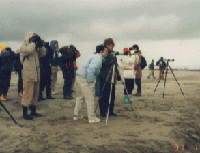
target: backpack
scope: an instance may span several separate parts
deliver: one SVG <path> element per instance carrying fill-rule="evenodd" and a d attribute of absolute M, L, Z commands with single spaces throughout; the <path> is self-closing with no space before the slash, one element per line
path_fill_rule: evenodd
<path fill-rule="evenodd" d="M 145 56 L 144 58 L 141 54 L 141 67 L 142 71 L 147 65 L 147 61 L 146 63 Z"/>

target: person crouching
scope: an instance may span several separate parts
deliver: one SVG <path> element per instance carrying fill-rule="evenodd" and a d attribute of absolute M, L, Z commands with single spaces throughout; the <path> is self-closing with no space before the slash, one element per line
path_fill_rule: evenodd
<path fill-rule="evenodd" d="M 93 84 L 97 77 L 100 73 L 100 70 L 102 66 L 102 62 L 106 59 L 103 58 L 106 57 L 108 53 L 108 49 L 102 45 L 100 45 L 98 50 L 100 52 L 92 56 L 88 59 L 84 63 L 77 71 L 76 79 L 76 83 L 78 87 L 77 90 L 76 105 L 74 111 L 74 118 L 72 119 L 76 120 L 82 118 L 82 117 L 80 114 L 81 110 L 83 106 L 84 102 L 86 102 L 88 114 L 88 117 L 89 123 L 93 123 L 100 122 L 100 119 L 96 117 L 96 116 L 94 113 L 94 84 Z"/>

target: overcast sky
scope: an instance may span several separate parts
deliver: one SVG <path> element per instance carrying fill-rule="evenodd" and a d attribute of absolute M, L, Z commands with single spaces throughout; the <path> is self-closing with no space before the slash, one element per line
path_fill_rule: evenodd
<path fill-rule="evenodd" d="M 63 0 L 0 0 L 0 43 L 4 43 L 9 46 L 15 51 L 23 42 L 25 32 L 29 31 L 33 31 L 39 34 L 45 41 L 58 40 L 60 47 L 72 44 L 74 44 L 81 53 L 81 56 L 78 60 L 78 65 L 81 65 L 87 57 L 92 55 L 95 51 L 97 45 L 101 44 L 105 38 L 113 38 L 116 45 L 114 50 L 121 51 L 126 47 L 130 47 L 134 44 L 138 44 L 148 63 L 153 59 L 157 60 L 162 56 L 165 58 L 174 58 L 175 62 L 171 63 L 172 67 L 185 68 L 200 68 L 200 48 L 200 1 L 198 0 L 113 0 Z"/>

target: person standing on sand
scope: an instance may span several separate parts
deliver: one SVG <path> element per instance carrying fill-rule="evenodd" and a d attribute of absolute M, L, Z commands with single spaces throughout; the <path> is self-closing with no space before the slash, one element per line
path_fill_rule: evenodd
<path fill-rule="evenodd" d="M 150 71 L 149 76 L 146 77 L 149 79 L 150 79 L 151 75 L 155 80 L 156 78 L 154 76 L 154 60 L 152 60 L 151 65 L 150 63 L 148 67 Z"/>
<path fill-rule="evenodd" d="M 164 57 L 160 57 L 160 58 L 156 63 L 157 66 L 159 66 L 159 81 L 161 78 L 161 74 L 162 76 L 162 80 L 164 80 L 164 71 L 167 65 L 166 64 L 163 58 Z"/>
<path fill-rule="evenodd" d="M 96 116 L 94 113 L 94 89 L 93 91 L 94 84 L 93 84 L 100 72 L 101 66 L 102 68 L 102 63 L 105 59 L 105 58 L 108 54 L 108 49 L 104 46 L 102 45 L 98 47 L 99 52 L 88 59 L 83 64 L 77 71 L 76 82 L 77 86 L 77 90 L 76 105 L 74 111 L 74 115 L 73 119 L 75 120 L 83 118 L 81 114 L 80 116 L 80 112 L 83 106 L 84 102 L 85 101 L 87 105 L 88 117 L 89 123 L 93 123 L 100 122 L 100 119 L 96 117 Z"/>
<path fill-rule="evenodd" d="M 26 120 L 32 120 L 33 118 L 32 116 L 36 117 L 40 117 L 42 115 L 37 113 L 36 112 L 36 107 L 38 99 L 39 93 L 40 72 L 39 62 L 39 58 L 45 56 L 46 54 L 46 50 L 39 36 L 39 40 L 37 35 L 33 32 L 29 32 L 31 31 L 25 33 L 23 45 L 20 48 L 20 62 L 23 63 L 23 70 L 22 74 L 23 80 L 23 96 L 21 104 L 22 104 L 23 112 L 23 118 Z M 29 107 L 31 111 L 30 115 L 27 114 L 27 108 Z"/>
<path fill-rule="evenodd" d="M 141 80 L 142 76 L 141 63 L 141 51 L 139 50 L 139 46 L 136 44 L 132 46 L 132 48 L 134 52 L 135 55 L 138 56 L 139 60 L 139 63 L 135 63 L 134 65 L 135 75 L 135 82 L 137 86 L 137 93 L 132 95 L 135 96 L 141 96 Z"/>
<path fill-rule="evenodd" d="M 58 42 L 57 40 L 52 40 L 50 43 L 50 47 L 51 47 L 54 53 L 53 54 L 53 58 L 51 60 L 51 91 L 53 95 L 57 93 L 59 93 L 55 91 L 55 87 L 57 80 L 57 75 L 59 63 L 60 57 L 59 51 Z"/>
<path fill-rule="evenodd" d="M 130 102 L 132 92 L 134 88 L 134 81 L 135 77 L 134 70 L 134 65 L 135 63 L 139 63 L 139 58 L 135 58 L 135 55 L 131 55 L 130 50 L 128 48 L 124 48 L 123 52 L 124 51 L 125 53 L 123 54 L 128 56 L 123 56 L 120 60 L 123 66 L 123 75 L 125 84 L 124 87 L 124 102 Z M 128 90 L 128 94 L 127 92 Z"/>
<path fill-rule="evenodd" d="M 4 101 L 12 99 L 8 97 L 7 94 L 10 86 L 11 74 L 12 71 L 14 66 L 14 62 L 16 57 L 16 54 L 10 49 L 12 48 L 5 46 L 7 45 L 2 44 L 0 45 L 1 51 L 2 64 L 1 71 L 1 85 L 0 89 L 1 95 L 1 100 Z"/>

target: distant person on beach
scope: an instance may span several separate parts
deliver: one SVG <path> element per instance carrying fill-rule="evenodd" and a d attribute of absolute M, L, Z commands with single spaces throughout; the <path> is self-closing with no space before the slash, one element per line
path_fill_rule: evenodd
<path fill-rule="evenodd" d="M 15 51 L 12 51 L 10 47 L 9 47 L 4 44 L 2 44 L 0 45 L 1 51 L 2 64 L 1 71 L 1 84 L 0 88 L 1 98 L 2 101 L 10 100 L 12 98 L 9 98 L 7 94 L 8 94 L 9 86 L 10 88 L 11 74 L 12 70 L 13 70 L 15 58 L 16 58 L 16 53 L 13 52 Z"/>
<path fill-rule="evenodd" d="M 162 80 L 164 80 L 164 71 L 167 65 L 166 64 L 163 58 L 164 57 L 160 57 L 160 58 L 156 63 L 157 66 L 159 66 L 159 78 L 157 79 L 161 79 L 161 75 L 162 76 Z"/>
<path fill-rule="evenodd" d="M 108 54 L 108 49 L 103 45 L 102 45 L 98 47 L 99 53 L 96 54 L 87 59 L 79 69 L 78 69 L 76 74 L 77 74 L 76 78 L 77 90 L 76 89 L 77 94 L 76 101 L 76 105 L 74 111 L 74 120 L 81 119 L 82 117 L 82 115 L 80 113 L 83 106 L 84 102 L 86 102 L 87 106 L 88 117 L 89 123 L 93 123 L 100 122 L 100 119 L 96 117 L 96 116 L 94 113 L 94 84 L 93 84 L 100 72 L 101 66 L 102 68 L 102 63 L 105 59 L 105 58 Z"/>
<path fill-rule="evenodd" d="M 155 77 L 154 76 L 154 60 L 152 60 L 151 65 L 150 63 L 148 67 L 150 71 L 149 76 L 146 77 L 149 79 L 151 78 L 151 76 L 155 79 L 157 78 Z"/>
<path fill-rule="evenodd" d="M 134 72 L 134 64 L 139 63 L 139 58 L 135 58 L 139 56 L 134 57 L 136 56 L 135 55 L 131 55 L 130 50 L 128 48 L 124 48 L 124 55 L 125 55 L 127 56 L 123 56 L 120 60 L 123 66 L 123 75 L 125 84 L 124 87 L 124 102 L 132 102 L 130 101 L 132 94 L 132 92 L 134 88 L 135 75 Z M 128 90 L 128 94 L 127 92 Z"/>
<path fill-rule="evenodd" d="M 39 61 L 39 57 L 42 57 L 46 55 L 46 50 L 40 37 L 38 36 L 33 32 L 26 32 L 24 38 L 24 42 L 20 48 L 20 62 L 23 63 L 23 71 L 22 75 L 23 79 L 23 90 L 24 88 L 22 102 L 21 102 L 23 109 L 23 118 L 26 120 L 32 120 L 34 115 L 34 117 L 39 117 L 42 115 L 37 113 L 36 112 L 36 107 L 38 99 L 39 93 L 40 72 Z M 29 107 L 31 111 L 30 115 L 27 114 L 27 108 Z"/>

